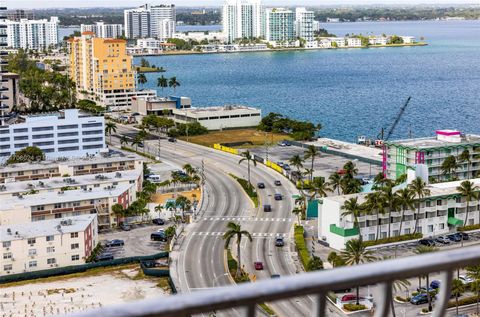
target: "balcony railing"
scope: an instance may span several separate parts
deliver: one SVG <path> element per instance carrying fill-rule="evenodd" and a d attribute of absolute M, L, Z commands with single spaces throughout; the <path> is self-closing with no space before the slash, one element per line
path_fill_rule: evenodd
<path fill-rule="evenodd" d="M 375 301 L 377 305 L 375 316 L 380 317 L 389 315 L 390 303 L 392 299 L 392 283 L 396 280 L 423 276 L 428 273 L 441 272 L 442 285 L 434 308 L 433 317 L 444 316 L 450 297 L 453 273 L 456 268 L 480 264 L 480 247 L 461 248 L 444 252 L 439 252 L 392 260 L 383 261 L 361 265 L 354 267 L 346 267 L 286 277 L 280 279 L 266 280 L 187 294 L 140 301 L 103 308 L 71 315 L 81 317 L 93 317 L 97 316 L 110 317 L 186 317 L 196 314 L 239 307 L 245 307 L 245 316 L 254 317 L 256 313 L 256 305 L 261 303 L 282 300 L 300 296 L 313 295 L 315 299 L 315 307 L 311 316 L 326 316 L 326 293 L 332 290 L 352 288 L 356 286 L 377 285 L 380 290 Z"/>

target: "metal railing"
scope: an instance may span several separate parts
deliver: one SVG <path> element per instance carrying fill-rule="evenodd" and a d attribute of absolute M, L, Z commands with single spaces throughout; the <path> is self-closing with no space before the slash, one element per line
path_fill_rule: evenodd
<path fill-rule="evenodd" d="M 70 315 L 78 317 L 177 317 L 186 317 L 196 314 L 239 307 L 246 307 L 245 316 L 254 317 L 256 313 L 256 305 L 265 302 L 272 302 L 302 296 L 313 295 L 315 299 L 315 307 L 311 316 L 327 316 L 326 309 L 326 295 L 330 290 L 351 288 L 358 286 L 376 285 L 380 288 L 379 295 L 375 300 L 377 307 L 375 313 L 376 317 L 388 316 L 392 297 L 392 283 L 396 280 L 422 276 L 435 272 L 441 272 L 442 285 L 433 310 L 433 317 L 444 316 L 450 297 L 453 272 L 456 268 L 480 264 L 480 247 L 475 246 L 440 252 L 377 262 L 350 267 L 346 267 L 309 273 L 269 280 L 255 282 L 186 294 L 128 303 Z"/>

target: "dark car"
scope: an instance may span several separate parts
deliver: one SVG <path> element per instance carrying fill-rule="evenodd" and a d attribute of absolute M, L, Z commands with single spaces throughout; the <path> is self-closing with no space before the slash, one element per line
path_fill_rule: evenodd
<path fill-rule="evenodd" d="M 434 280 L 430 283 L 430 287 L 433 289 L 437 289 L 440 288 L 441 283 L 442 282 L 438 280 Z"/>
<path fill-rule="evenodd" d="M 261 182 L 257 184 L 257 187 L 260 189 L 264 189 L 265 188 L 265 184 Z"/>
<path fill-rule="evenodd" d="M 283 199 L 282 195 L 277 193 L 274 195 L 274 199 L 277 201 L 279 201 Z"/>
<path fill-rule="evenodd" d="M 276 236 L 275 242 L 275 246 L 279 247 L 283 247 L 285 243 L 284 242 L 284 238 L 280 236 L 278 236 L 277 238 Z"/>
<path fill-rule="evenodd" d="M 107 261 L 113 260 L 114 258 L 113 254 L 109 253 L 104 253 L 99 255 L 95 258 L 95 260 L 96 262 Z"/>
<path fill-rule="evenodd" d="M 173 143 L 178 141 L 174 138 L 172 137 L 171 137 L 169 139 L 168 137 L 168 142 L 172 142 Z"/>
<path fill-rule="evenodd" d="M 164 225 L 165 223 L 166 222 L 162 219 L 160 218 L 156 218 L 152 220 L 153 223 L 157 225 Z"/>
<path fill-rule="evenodd" d="M 426 293 L 421 293 L 417 295 L 412 297 L 409 302 L 415 305 L 419 305 L 424 303 L 428 303 L 428 297 Z"/>
<path fill-rule="evenodd" d="M 275 180 L 274 184 L 277 186 L 281 186 L 282 185 L 280 180 Z"/>
<path fill-rule="evenodd" d="M 122 223 L 120 226 L 120 228 L 124 231 L 129 231 L 131 230 L 131 226 L 128 224 Z"/>
<path fill-rule="evenodd" d="M 459 242 L 463 239 L 462 238 L 460 235 L 454 234 L 451 234 L 447 235 L 447 237 L 450 241 L 455 242 Z"/>
<path fill-rule="evenodd" d="M 108 241 L 105 245 L 107 247 L 111 247 L 124 246 L 124 241 L 119 239 L 116 239 Z"/>
<path fill-rule="evenodd" d="M 141 143 L 138 143 L 138 147 L 143 148 L 144 147 L 144 143 L 143 142 L 139 142 Z"/>
<path fill-rule="evenodd" d="M 263 208 L 264 212 L 271 212 L 272 210 L 271 205 L 264 205 Z"/>
<path fill-rule="evenodd" d="M 435 241 L 431 239 L 421 239 L 416 242 L 420 245 L 429 246 L 433 246 L 435 245 Z"/>
<path fill-rule="evenodd" d="M 254 266 L 255 270 L 263 270 L 264 268 L 263 263 L 259 261 L 255 262 L 254 261 Z"/>
<path fill-rule="evenodd" d="M 271 277 L 273 279 L 277 279 L 281 277 L 280 274 L 272 274 Z"/>
<path fill-rule="evenodd" d="M 283 167 L 284 170 L 289 171 L 291 169 L 289 165 L 288 164 L 284 164 Z"/>
<path fill-rule="evenodd" d="M 457 232 L 456 235 L 458 235 L 461 239 L 465 240 L 469 240 L 469 235 L 467 233 L 463 232 Z"/>
<path fill-rule="evenodd" d="M 151 234 L 150 238 L 154 241 L 161 241 L 166 242 L 168 240 L 166 235 L 165 232 L 161 231 L 162 232 L 155 232 Z"/>

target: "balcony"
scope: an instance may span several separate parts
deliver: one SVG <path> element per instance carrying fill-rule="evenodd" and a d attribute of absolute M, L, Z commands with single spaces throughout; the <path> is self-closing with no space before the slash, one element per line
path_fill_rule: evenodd
<path fill-rule="evenodd" d="M 435 272 L 441 272 L 442 286 L 434 307 L 433 317 L 446 316 L 446 310 L 450 297 L 452 280 L 456 268 L 479 264 L 480 256 L 480 247 L 467 247 L 444 252 L 377 262 L 351 267 L 344 267 L 331 270 L 326 270 L 275 279 L 264 280 L 253 283 L 247 283 L 239 285 L 213 289 L 186 294 L 128 303 L 75 314 L 70 316 L 87 317 L 103 316 L 108 317 L 186 317 L 195 314 L 209 313 L 213 311 L 235 308 L 245 308 L 245 317 L 255 317 L 257 304 L 311 295 L 314 299 L 315 306 L 313 316 L 328 316 L 326 295 L 330 290 L 353 288 L 358 285 L 376 285 L 377 291 L 375 317 L 388 316 L 392 297 L 392 283 L 396 280 L 418 277 Z"/>

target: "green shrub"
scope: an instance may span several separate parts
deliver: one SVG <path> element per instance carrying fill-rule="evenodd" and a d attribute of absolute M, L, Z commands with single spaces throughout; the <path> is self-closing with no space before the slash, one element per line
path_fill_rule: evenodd
<path fill-rule="evenodd" d="M 247 180 L 234 176 L 236 175 L 230 174 L 230 176 L 236 180 L 241 186 L 249 197 L 250 197 L 256 208 L 259 206 L 258 195 L 254 188 L 251 184 L 249 184 Z"/>
<path fill-rule="evenodd" d="M 296 225 L 294 229 L 294 237 L 296 248 L 302 264 L 305 270 L 308 271 L 309 268 L 310 256 L 306 246 L 306 243 L 304 237 L 304 230 L 303 226 Z"/>
<path fill-rule="evenodd" d="M 409 302 L 411 298 L 410 297 L 406 297 L 406 298 L 400 296 L 396 296 L 395 299 L 402 302 Z"/>
<path fill-rule="evenodd" d="M 458 302 L 460 306 L 474 304 L 477 302 L 477 296 L 468 296 L 470 297 L 459 298 Z M 456 303 L 455 299 L 450 301 L 449 300 L 448 306 L 449 308 L 457 306 L 456 305 Z"/>
<path fill-rule="evenodd" d="M 411 240 L 423 238 L 421 233 L 414 233 L 416 234 L 411 233 L 413 234 L 408 234 L 399 236 L 381 239 L 369 241 L 364 241 L 365 246 L 372 246 L 382 244 Z"/>
<path fill-rule="evenodd" d="M 6 164 L 10 164 L 21 163 L 30 162 L 41 161 L 45 160 L 45 155 L 42 150 L 35 146 L 29 146 L 22 149 L 20 150 L 11 155 L 6 162 Z"/>
<path fill-rule="evenodd" d="M 480 229 L 480 224 L 476 224 L 474 225 L 469 225 L 462 227 L 457 228 L 457 230 L 461 232 L 475 230 Z"/>
<path fill-rule="evenodd" d="M 354 311 L 364 310 L 368 308 L 365 305 L 361 304 L 358 305 L 354 304 L 344 304 L 343 306 L 343 310 L 344 309 L 351 312 Z"/>

